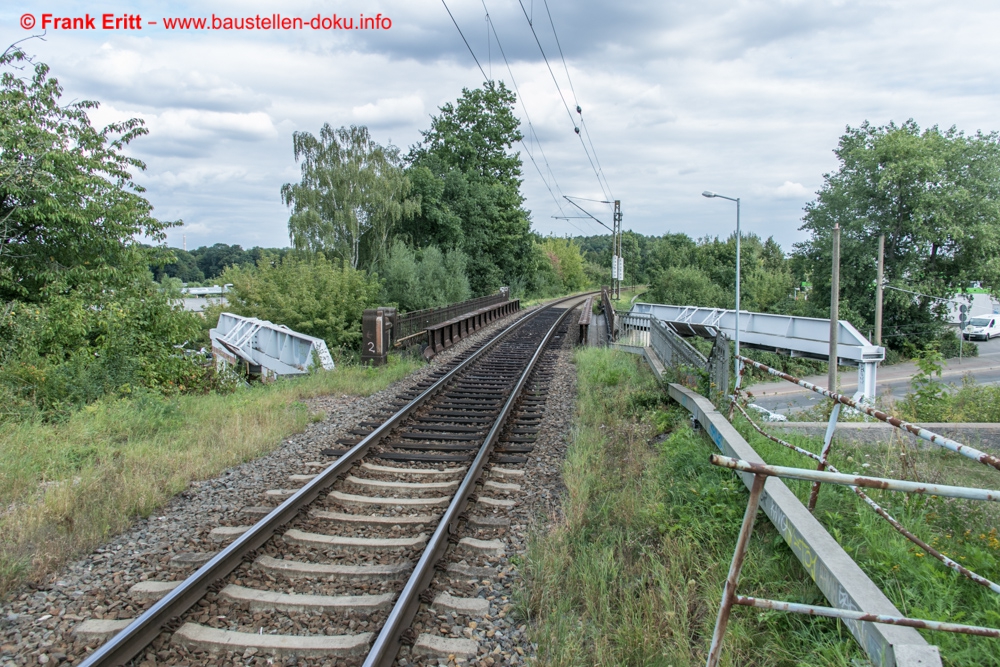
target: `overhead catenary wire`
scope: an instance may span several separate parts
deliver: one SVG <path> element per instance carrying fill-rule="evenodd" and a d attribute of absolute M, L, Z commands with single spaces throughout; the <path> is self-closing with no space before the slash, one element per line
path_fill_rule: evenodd
<path fill-rule="evenodd" d="M 608 199 L 613 199 L 613 198 L 601 177 L 601 175 L 581 134 L 558 81 L 532 22 L 525 7 L 522 0 L 518 0 L 520 6 L 552 79 L 555 85 L 560 98 L 583 148 L 604 196 Z"/>
<path fill-rule="evenodd" d="M 597 167 L 599 181 L 602 177 L 604 182 L 607 187 L 607 190 L 611 195 L 610 199 L 614 199 L 613 192 L 601 165 L 598 155 L 585 121 L 582 114 L 582 109 L 575 91 L 567 64 L 548 4 L 547 0 L 543 0 L 548 18 L 563 65 L 577 111 L 580 117 L 580 126 L 583 130 L 583 133 L 587 135 L 587 141 L 590 145 Z"/>
<path fill-rule="evenodd" d="M 466 46 L 470 54 L 473 58 L 479 70 L 486 81 L 492 81 L 492 79 L 485 71 L 458 23 L 447 4 L 446 0 L 442 0 L 443 5 Z M 522 139 L 521 143 L 536 169 L 538 173 L 561 213 L 564 213 L 561 204 L 549 185 L 541 169 L 537 163 L 532 153 Z M 513 75 L 509 64 L 504 54 L 497 35 L 488 14 L 487 9 L 487 21 L 490 29 L 496 38 L 509 72 L 511 73 L 511 79 L 522 105 L 527 120 L 527 113 L 526 108 L 514 82 Z M 545 156 L 533 127 L 528 119 L 530 129 L 538 144 L 547 168 L 557 189 L 559 189 L 558 184 Z M 583 231 L 580 228 L 573 225 L 582 235 Z M 484 1 L 484 10 L 486 9 Z"/>
<path fill-rule="evenodd" d="M 446 0 L 441 1 L 463 40 L 485 80 L 489 81 L 490 79 L 481 65 L 472 48 L 461 29 L 452 13 L 446 4 Z"/>
<path fill-rule="evenodd" d="M 528 128 L 537 146 L 547 170 L 557 191 L 562 194 L 561 189 L 548 161 L 527 110 L 526 104 L 517 84 L 510 65 L 484 0 L 481 0 L 489 27 L 497 43 L 499 51 L 507 69 L 511 82 L 522 108 Z M 560 212 L 565 213 L 559 201 L 538 165 L 531 151 L 522 138 L 521 143 L 542 179 Z"/>

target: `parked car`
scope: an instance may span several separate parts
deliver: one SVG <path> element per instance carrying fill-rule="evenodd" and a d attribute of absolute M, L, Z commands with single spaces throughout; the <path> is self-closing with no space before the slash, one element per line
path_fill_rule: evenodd
<path fill-rule="evenodd" d="M 983 316 L 977 316 L 970 319 L 963 333 L 963 337 L 967 340 L 972 340 L 977 339 L 984 340 L 988 340 L 996 336 L 1000 336 L 1000 316 L 996 315 L 987 315 Z"/>

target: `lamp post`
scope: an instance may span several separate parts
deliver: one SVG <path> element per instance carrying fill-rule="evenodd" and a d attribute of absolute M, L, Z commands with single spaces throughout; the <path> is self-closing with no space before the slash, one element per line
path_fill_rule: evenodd
<path fill-rule="evenodd" d="M 736 203 L 736 262 L 735 271 L 736 275 L 735 282 L 735 332 L 734 337 L 735 355 L 738 357 L 740 350 L 739 342 L 740 320 L 740 244 L 741 237 L 740 230 L 740 198 L 733 198 L 718 194 L 711 191 L 705 191 L 701 194 L 707 198 L 722 198 Z M 735 377 L 739 377 L 740 362 L 738 358 L 734 359 L 735 373 Z"/>

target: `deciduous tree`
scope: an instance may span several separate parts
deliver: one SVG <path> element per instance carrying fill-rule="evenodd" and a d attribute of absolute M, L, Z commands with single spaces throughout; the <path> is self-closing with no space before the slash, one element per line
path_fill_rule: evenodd
<path fill-rule="evenodd" d="M 292 209 L 289 225 L 290 238 L 295 248 L 328 254 L 345 260 L 354 268 L 371 269 L 384 258 L 395 225 L 419 210 L 418 201 L 408 197 L 411 185 L 402 168 L 402 162 L 397 147 L 378 145 L 364 126 L 342 127 L 336 130 L 324 123 L 318 138 L 307 132 L 296 132 L 293 136 L 294 158 L 301 161 L 302 178 L 299 184 L 285 184 L 281 191 L 284 203 Z"/>
<path fill-rule="evenodd" d="M 511 149 L 520 138 L 519 122 L 512 110 L 516 96 L 501 83 L 492 81 L 475 90 L 465 89 L 456 104 L 446 103 L 432 119 L 431 128 L 423 134 L 423 142 L 410 150 L 411 169 L 426 168 L 441 183 L 440 187 L 427 187 L 422 190 L 435 196 L 422 213 L 404 226 L 413 239 L 458 244 L 469 259 L 468 272 L 473 293 L 479 295 L 491 292 L 503 285 L 524 282 L 534 268 L 530 224 L 520 191 L 521 163 L 519 155 Z M 461 235 L 455 227 L 456 219 L 461 223 Z"/>
<path fill-rule="evenodd" d="M 888 284 L 925 294 L 949 297 L 977 282 L 1000 294 L 1000 139 L 996 133 L 967 135 L 953 128 L 944 131 L 935 126 L 923 131 L 911 120 L 901 125 L 848 127 L 834 152 L 841 164 L 837 171 L 826 175 L 817 199 L 806 207 L 803 228 L 811 237 L 796 247 L 796 267 L 810 274 L 814 289 L 809 302 L 821 317 L 829 312 L 831 232 L 835 224 L 841 227 L 841 315 L 866 332 L 873 324 L 878 236 L 885 233 L 885 274 Z M 893 346 L 907 339 L 924 340 L 937 334 L 943 309 L 938 301 L 890 290 L 885 293 L 884 336 Z"/>

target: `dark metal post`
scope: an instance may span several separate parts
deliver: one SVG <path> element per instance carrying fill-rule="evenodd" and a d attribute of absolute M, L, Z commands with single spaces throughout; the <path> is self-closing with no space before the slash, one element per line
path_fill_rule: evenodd
<path fill-rule="evenodd" d="M 391 347 L 391 332 L 396 313 L 394 308 L 378 308 L 376 309 L 366 309 L 363 313 L 362 330 L 363 338 L 362 361 L 376 366 L 385 364 L 388 352 Z"/>
<path fill-rule="evenodd" d="M 735 592 L 759 505 L 760 498 L 766 479 L 766 475 L 756 474 L 754 480 L 735 551 L 724 587 L 719 611 L 714 631 L 706 667 L 717 667 L 721 654 L 721 647 L 731 611 L 736 596 Z"/>
<path fill-rule="evenodd" d="M 828 375 L 828 389 L 832 392 L 837 392 L 837 387 L 839 316 L 839 280 L 840 246 L 840 227 L 837 223 L 833 229 L 832 240 L 832 267 L 831 290 L 830 319 L 829 362 Z"/>
<path fill-rule="evenodd" d="M 875 345 L 880 346 L 882 342 L 883 299 L 884 252 L 885 238 L 885 234 L 879 235 L 879 241 L 877 271 L 875 315 Z"/>

